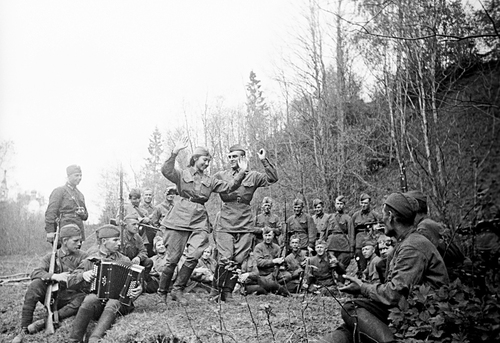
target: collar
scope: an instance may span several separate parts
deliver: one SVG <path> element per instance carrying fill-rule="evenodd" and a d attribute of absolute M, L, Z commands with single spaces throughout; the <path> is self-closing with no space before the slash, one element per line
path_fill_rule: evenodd
<path fill-rule="evenodd" d="M 205 174 L 202 172 L 201 172 L 193 166 L 188 167 L 187 169 L 190 173 L 190 174 L 194 176 L 195 175 L 199 175 L 201 176 Z"/>
<path fill-rule="evenodd" d="M 399 236 L 397 238 L 397 242 L 399 243 L 405 240 L 408 236 L 414 232 L 416 232 L 417 228 L 413 226 L 411 228 L 404 232 Z"/>
<path fill-rule="evenodd" d="M 71 185 L 68 181 L 66 184 L 66 186 L 72 190 L 76 190 L 76 186 Z"/>

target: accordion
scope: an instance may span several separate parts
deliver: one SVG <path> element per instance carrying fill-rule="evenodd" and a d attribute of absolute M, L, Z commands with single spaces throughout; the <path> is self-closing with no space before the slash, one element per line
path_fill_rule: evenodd
<path fill-rule="evenodd" d="M 122 305 L 130 306 L 132 302 L 131 295 L 131 290 L 142 284 L 144 277 L 144 267 L 134 264 L 128 263 L 120 263 L 108 261 L 104 261 L 94 260 L 94 270 L 96 277 L 91 283 L 90 292 L 96 294 L 99 299 L 118 299 Z"/>

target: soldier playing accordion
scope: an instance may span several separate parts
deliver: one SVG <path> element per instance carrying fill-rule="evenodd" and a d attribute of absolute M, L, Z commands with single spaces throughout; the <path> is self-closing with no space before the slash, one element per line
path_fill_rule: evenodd
<path fill-rule="evenodd" d="M 81 342 L 83 339 L 90 321 L 95 318 L 99 318 L 97 324 L 91 334 L 88 341 L 90 343 L 98 342 L 113 323 L 118 313 L 124 315 L 133 311 L 134 306 L 131 301 L 129 306 L 124 304 L 118 299 L 100 299 L 97 294 L 89 293 L 85 298 L 75 318 L 70 336 L 69 342 Z M 78 284 L 83 284 L 89 291 L 94 280 L 97 276 L 94 269 L 96 260 L 103 262 L 111 262 L 124 265 L 130 264 L 130 259 L 119 252 L 120 246 L 120 231 L 115 225 L 104 225 L 98 229 L 96 233 L 98 246 L 89 249 L 88 253 L 89 257 L 83 261 L 70 277 L 68 281 L 69 285 Z M 129 290 L 128 294 L 132 301 L 136 299 L 142 292 L 142 285 L 140 281 L 137 287 Z"/>

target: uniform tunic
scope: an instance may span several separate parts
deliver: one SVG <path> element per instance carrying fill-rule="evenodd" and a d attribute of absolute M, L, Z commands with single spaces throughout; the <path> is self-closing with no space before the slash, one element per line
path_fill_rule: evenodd
<path fill-rule="evenodd" d="M 255 217 L 255 222 L 254 226 L 260 228 L 267 227 L 271 228 L 274 233 L 273 243 L 278 244 L 278 238 L 281 234 L 281 227 L 278 216 L 272 213 L 266 214 L 267 213 L 262 213 Z M 263 241 L 262 232 L 256 232 L 257 244 Z"/>
<path fill-rule="evenodd" d="M 368 223 L 377 222 L 381 219 L 378 214 L 371 210 L 367 211 L 360 210 L 355 212 L 352 216 L 352 220 L 355 232 L 355 247 L 360 249 L 362 247 L 363 241 L 367 238 L 367 234 L 365 228 L 360 228 L 360 226 Z"/>
<path fill-rule="evenodd" d="M 131 234 L 125 230 L 123 244 L 120 249 L 121 253 L 128 257 L 131 260 L 138 257 L 142 263 L 148 258 L 147 251 L 145 246 L 143 240 L 139 234 Z"/>
<path fill-rule="evenodd" d="M 50 266 L 50 262 L 52 254 L 51 253 L 44 256 L 37 267 L 33 271 L 31 275 L 32 281 L 28 287 L 23 305 L 22 312 L 21 327 L 26 327 L 32 323 L 34 311 L 38 302 L 43 303 L 46 295 L 48 285 L 53 273 L 49 273 Z M 59 318 L 63 319 L 76 314 L 79 307 L 82 302 L 85 295 L 79 287 L 73 287 L 69 288 L 65 282 L 59 282 L 59 290 L 57 294 L 57 307 L 59 311 Z M 59 274 L 65 272 L 72 273 L 87 256 L 87 253 L 78 250 L 73 253 L 66 253 L 59 248 L 56 252 L 56 261 L 54 269 L 54 273 Z"/>
<path fill-rule="evenodd" d="M 339 263 L 334 267 L 331 266 L 327 255 L 326 253 L 322 256 L 317 255 L 310 258 L 309 263 L 309 271 L 307 280 L 309 285 L 314 284 L 324 286 L 331 286 L 336 284 L 334 273 L 336 272 L 340 275 L 345 274 L 345 270 Z"/>
<path fill-rule="evenodd" d="M 212 192 L 221 193 L 228 193 L 238 187 L 245 176 L 245 172 L 239 172 L 229 179 L 223 180 L 214 177 L 210 177 L 201 172 L 197 171 L 195 167 L 189 167 L 182 171 L 175 168 L 175 160 L 178 154 L 172 154 L 162 167 L 162 173 L 167 179 L 176 184 L 180 197 L 180 201 L 176 202 L 173 208 L 160 224 L 169 229 L 184 231 L 204 231 L 208 232 L 209 228 L 208 215 L 206 210 L 204 204 L 209 198 Z"/>
<path fill-rule="evenodd" d="M 299 238 L 299 245 L 302 250 L 308 247 L 314 248 L 317 235 L 316 227 L 312 218 L 309 214 L 302 212 L 300 216 L 293 215 L 287 219 L 288 231 L 288 236 L 297 235 Z"/>
<path fill-rule="evenodd" d="M 428 239 L 415 231 L 417 229 L 411 229 L 404 235 L 399 237 L 391 260 L 389 266 L 386 282 L 383 284 L 378 283 L 372 284 L 363 283 L 361 287 L 361 293 L 368 298 L 386 306 L 397 306 L 402 298 L 407 296 L 412 286 L 417 285 L 427 285 L 434 289 L 441 287 L 449 282 L 448 274 L 444 262 L 436 248 Z"/>
<path fill-rule="evenodd" d="M 366 282 L 371 283 L 376 283 L 380 282 L 380 278 L 379 273 L 377 269 L 378 264 L 382 261 L 382 259 L 374 253 L 373 253 L 369 260 L 367 260 L 367 267 L 364 272 L 364 274 Z"/>
<path fill-rule="evenodd" d="M 165 218 L 172 209 L 173 207 L 173 202 L 171 203 L 167 201 L 163 201 L 163 202 L 156 206 L 154 211 L 152 215 L 151 214 L 151 219 L 152 225 L 156 226 L 154 227 L 159 227 L 164 218 Z"/>
<path fill-rule="evenodd" d="M 331 219 L 332 224 L 331 228 L 331 232 L 329 232 L 327 237 L 323 237 L 323 240 L 327 241 L 327 248 L 329 251 L 342 252 L 353 252 L 355 247 L 355 239 L 354 228 L 352 220 L 350 216 L 344 213 L 337 213 L 332 214 Z"/>
<path fill-rule="evenodd" d="M 49 203 L 45 215 L 45 229 L 47 233 L 52 233 L 56 231 L 56 223 L 59 217 L 60 219 L 60 228 L 68 224 L 75 224 L 80 228 L 82 240 L 83 242 L 85 239 L 85 235 L 83 221 L 88 220 L 88 215 L 83 194 L 75 187 L 68 183 L 64 184 L 66 185 L 54 189 L 49 198 Z M 80 215 L 75 214 L 79 206 L 84 208 L 84 213 Z"/>
<path fill-rule="evenodd" d="M 278 257 L 280 252 L 280 247 L 276 244 L 273 243 L 269 244 L 263 242 L 256 245 L 254 251 L 254 257 L 257 262 L 257 268 L 258 266 L 260 276 L 267 276 L 271 274 L 275 271 L 275 265 L 272 260 Z"/>
<path fill-rule="evenodd" d="M 266 159 L 261 161 L 265 169 L 265 173 L 254 171 L 246 171 L 240 186 L 228 192 L 220 193 L 221 200 L 223 201 L 219 220 L 216 226 L 216 231 L 232 233 L 244 233 L 255 232 L 254 221 L 251 209 L 250 203 L 257 188 L 262 187 L 266 187 L 278 181 L 278 177 L 275 167 Z M 228 182 L 235 178 L 239 171 L 231 169 L 218 172 L 214 176 L 214 178 Z"/>
<path fill-rule="evenodd" d="M 326 238 L 326 237 L 328 233 L 331 229 L 332 222 L 331 221 L 331 215 L 326 213 L 322 213 L 321 215 L 316 214 L 312 215 L 313 220 L 315 224 L 317 232 L 317 239 L 322 238 L 320 237 Z"/>

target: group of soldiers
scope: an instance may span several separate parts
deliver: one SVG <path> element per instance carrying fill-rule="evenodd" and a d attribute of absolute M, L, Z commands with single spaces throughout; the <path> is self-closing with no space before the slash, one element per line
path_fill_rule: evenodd
<path fill-rule="evenodd" d="M 90 320 L 99 320 L 88 338 L 88 342 L 98 342 L 117 317 L 131 312 L 135 305 L 126 306 L 115 299 L 103 301 L 89 291 L 89 286 L 96 276 L 93 266 L 95 260 L 135 263 L 144 266 L 145 282 L 132 290 L 132 298 L 136 299 L 143 292 L 156 293 L 162 297 L 185 305 L 189 303 L 185 293 L 193 281 L 205 284 L 210 291 L 209 300 L 231 302 L 237 285 L 242 293 L 252 294 L 274 293 L 284 295 L 303 292 L 333 296 L 340 291 L 359 297 L 343 306 L 344 325 L 324 338 L 323 342 L 351 342 L 354 328 L 378 342 L 388 342 L 393 338 L 387 325 L 389 309 L 397 305 L 413 285 L 424 284 L 437 288 L 449 281 L 448 264 L 461 262 L 463 256 L 445 257 L 450 244 L 443 245 L 442 226 L 426 216 L 427 212 L 427 197 L 419 191 L 391 194 L 385 199 L 381 215 L 372 210 L 370 195 L 360 195 L 360 209 L 351 216 L 344 212 L 344 196 L 335 198 L 335 214 L 324 213 L 324 201 L 317 199 L 313 200 L 314 215 L 308 215 L 300 198 L 293 201 L 293 214 L 283 224 L 272 211 L 273 201 L 268 197 L 263 198 L 261 215 L 253 216 L 250 204 L 257 188 L 270 186 L 278 181 L 276 169 L 267 157 L 266 151 L 262 149 L 257 153 L 264 172 L 249 169 L 245 149 L 237 144 L 228 149 L 229 168 L 212 175 L 204 173 L 212 158 L 206 147 L 194 148 L 187 168 L 178 169 L 175 162 L 179 152 L 187 147 L 187 139 L 181 139 L 176 145 L 160 171 L 174 186 L 167 189 L 164 202 L 156 206 L 152 205 L 152 189 L 132 190 L 123 217 L 114 224 L 103 225 L 96 232 L 97 244 L 84 253 L 79 249 L 85 237 L 83 223 L 88 216 L 84 197 L 77 188 L 83 176 L 80 167 L 74 165 L 67 168 L 68 182 L 51 193 L 46 214 L 47 240 L 52 244 L 59 226 L 59 249 L 54 273 L 48 273 L 49 255 L 34 272 L 24 300 L 20 332 L 12 342 L 20 343 L 25 335 L 40 331 L 46 325 L 44 319 L 33 322 L 33 312 L 38 301 L 43 302 L 49 282 L 60 284 L 57 302 L 59 320 L 76 315 L 68 342 L 83 342 Z M 221 209 L 211 224 L 205 205 L 212 193 L 218 193 L 222 201 Z M 356 276 L 346 274 L 346 269 L 354 258 L 358 272 Z"/>

